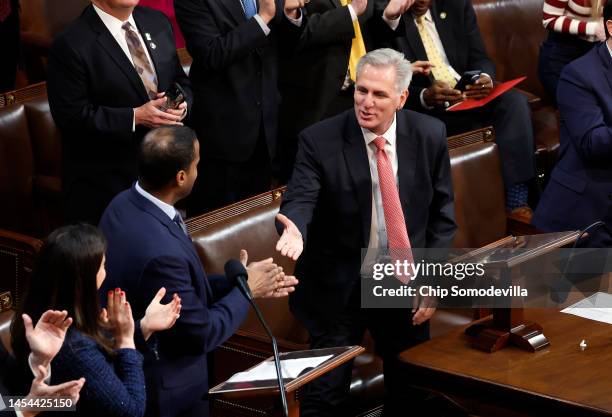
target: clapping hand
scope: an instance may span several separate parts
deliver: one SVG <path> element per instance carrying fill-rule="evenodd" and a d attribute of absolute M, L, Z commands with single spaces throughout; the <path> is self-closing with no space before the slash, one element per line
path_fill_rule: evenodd
<path fill-rule="evenodd" d="M 119 287 L 114 290 L 108 291 L 107 300 L 107 307 L 102 309 L 101 318 L 102 322 L 108 326 L 114 334 L 115 342 L 115 348 L 119 349 L 126 348 L 134 349 L 134 321 L 130 304 L 126 300 L 126 295 Z"/>
<path fill-rule="evenodd" d="M 302 234 L 294 223 L 284 215 L 279 212 L 276 217 L 277 220 L 284 225 L 284 230 L 280 238 L 277 243 L 276 248 L 282 255 L 290 258 L 295 261 L 299 258 L 303 250 L 303 243 Z"/>
<path fill-rule="evenodd" d="M 46 367 L 39 366 L 37 370 L 37 377 L 33 380 L 30 391 L 27 397 L 29 400 L 38 397 L 69 397 L 75 405 L 78 401 L 80 392 L 85 382 L 85 378 L 70 381 L 56 385 L 48 385 L 44 382 L 48 375 Z"/>
<path fill-rule="evenodd" d="M 415 0 L 390 0 L 385 8 L 383 13 L 385 18 L 390 20 L 394 20 L 398 18 L 403 14 L 411 7 Z"/>
<path fill-rule="evenodd" d="M 260 298 L 283 297 L 294 291 L 294 287 L 298 282 L 295 277 L 285 275 L 282 268 L 274 263 L 272 258 L 268 258 L 261 261 L 253 262 L 247 265 L 248 261 L 248 254 L 246 250 L 240 250 L 240 260 L 247 270 L 248 276 L 248 285 L 254 298 Z"/>
<path fill-rule="evenodd" d="M 172 327 L 180 316 L 181 307 L 181 298 L 175 293 L 171 301 L 166 304 L 162 304 L 161 301 L 166 294 L 166 290 L 163 286 L 157 293 L 147 308 L 145 314 L 140 323 L 142 333 L 145 340 L 148 340 L 152 333 L 165 330 Z"/>
<path fill-rule="evenodd" d="M 66 311 L 47 310 L 40 318 L 34 328 L 32 320 L 27 314 L 23 314 L 22 318 L 24 322 L 25 334 L 32 353 L 32 366 L 36 370 L 41 366 L 46 369 L 52 360 L 57 354 L 61 348 L 64 341 L 67 330 L 72 323 L 72 318 L 68 317 Z"/>

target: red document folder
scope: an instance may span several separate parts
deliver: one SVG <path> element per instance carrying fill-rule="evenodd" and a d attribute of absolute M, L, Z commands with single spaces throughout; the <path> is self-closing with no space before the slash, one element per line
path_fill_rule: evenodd
<path fill-rule="evenodd" d="M 509 81 L 498 84 L 493 88 L 490 94 L 486 97 L 482 99 L 468 99 L 461 102 L 455 104 L 451 106 L 446 109 L 448 111 L 459 111 L 472 109 L 477 108 L 483 106 L 487 104 L 494 99 L 507 91 L 526 79 L 526 75 Z"/>

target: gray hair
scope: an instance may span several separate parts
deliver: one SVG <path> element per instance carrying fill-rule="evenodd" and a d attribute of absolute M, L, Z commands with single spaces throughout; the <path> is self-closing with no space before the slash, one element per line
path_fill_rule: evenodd
<path fill-rule="evenodd" d="M 376 67 L 382 67 L 391 66 L 395 68 L 396 72 L 396 88 L 398 93 L 400 94 L 409 87 L 412 77 L 412 67 L 410 61 L 404 58 L 404 54 L 389 48 L 380 48 L 372 51 L 363 56 L 359 61 L 356 70 L 358 79 L 365 65 L 368 65 Z"/>

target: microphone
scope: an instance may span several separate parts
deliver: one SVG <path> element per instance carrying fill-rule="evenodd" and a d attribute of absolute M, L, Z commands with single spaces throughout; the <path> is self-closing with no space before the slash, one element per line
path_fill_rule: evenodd
<path fill-rule="evenodd" d="M 276 339 L 266 322 L 258 306 L 254 301 L 252 293 L 248 285 L 248 274 L 242 263 L 234 259 L 229 259 L 224 266 L 225 273 L 228 280 L 236 285 L 244 296 L 249 302 L 253 308 L 259 320 L 272 342 L 274 360 L 276 369 L 278 384 L 281 397 L 281 402 L 284 416 L 288 417 L 288 410 L 286 394 L 280 363 L 280 358 Z"/>
<path fill-rule="evenodd" d="M 602 227 L 606 232 L 612 236 L 612 231 L 604 221 L 596 221 L 583 229 L 572 246 L 571 251 L 565 263 L 564 268 L 559 278 L 552 282 L 550 286 L 551 291 L 550 296 L 552 301 L 558 304 L 565 302 L 568 297 L 570 290 L 574 282 L 567 277 L 569 267 L 574 259 L 575 255 L 574 251 L 578 244 L 585 234 L 595 228 Z"/>

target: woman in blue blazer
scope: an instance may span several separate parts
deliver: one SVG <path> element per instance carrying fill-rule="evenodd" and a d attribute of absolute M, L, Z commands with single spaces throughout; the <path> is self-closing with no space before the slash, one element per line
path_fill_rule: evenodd
<path fill-rule="evenodd" d="M 68 331 L 61 350 L 52 362 L 51 382 L 55 384 L 83 377 L 87 380 L 81 392 L 76 415 L 91 416 L 144 416 L 146 402 L 143 357 L 136 349 L 136 343 L 143 349 L 148 349 L 147 341 L 155 331 L 165 330 L 173 326 L 180 313 L 180 300 L 176 294 L 170 303 L 163 305 L 159 302 L 165 294 L 165 289 L 161 288 L 148 307 L 145 316 L 135 324 L 125 292 L 118 288 L 108 293 L 107 308 L 100 309 L 97 290 L 105 279 L 105 240 L 97 228 L 89 225 L 73 225 L 57 229 L 46 240 L 41 249 L 28 291 L 22 305 L 23 312 L 36 320 L 48 309 L 65 310 L 75 323 Z M 15 319 L 12 328 L 13 346 L 18 359 L 25 363 L 29 350 L 25 337 L 24 325 L 22 319 Z"/>

